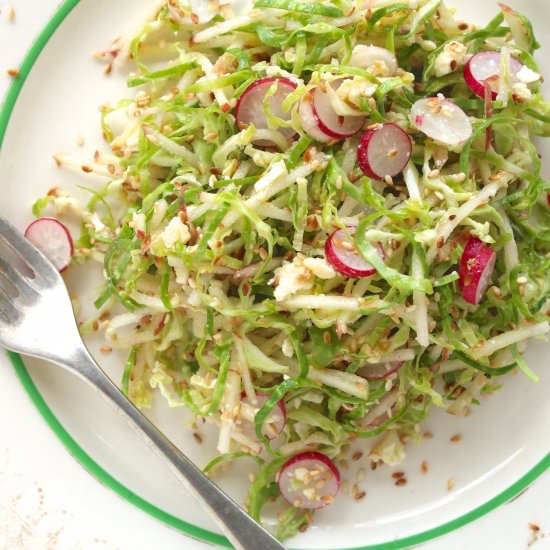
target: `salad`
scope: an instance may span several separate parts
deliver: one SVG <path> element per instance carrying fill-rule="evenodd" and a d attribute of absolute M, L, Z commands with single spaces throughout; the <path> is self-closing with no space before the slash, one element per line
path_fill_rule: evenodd
<path fill-rule="evenodd" d="M 299 0 L 256 0 L 250 12 L 235 17 L 216 3 L 214 19 L 203 22 L 179 0 L 163 0 L 135 36 L 117 39 L 103 57 L 108 68 L 131 65 L 128 97 L 102 110 L 101 125 L 110 150 L 85 163 L 62 154 L 54 157 L 61 167 L 96 175 L 99 182 L 86 205 L 56 187 L 36 202 L 28 237 L 42 247 L 61 271 L 72 262 L 101 264 L 105 280 L 95 302 L 98 314 L 81 326 L 84 333 L 102 328 L 109 345 L 129 351 L 120 386 L 133 402 L 144 409 L 151 405 L 153 392 L 160 391 L 172 407 L 187 407 L 195 417 L 217 427 L 216 451 L 205 469 L 212 476 L 222 466 L 252 459 L 257 466 L 245 506 L 258 521 L 267 502 L 280 502 L 277 534 L 282 540 L 309 526 L 315 511 L 335 502 L 340 484 L 339 465 L 356 439 L 372 440 L 369 458 L 375 464 L 396 465 L 405 459 L 406 442 L 422 440 L 421 424 L 434 406 L 459 416 L 468 415 L 516 369 L 537 382 L 522 356 L 529 339 L 548 334 L 550 283 L 550 184 L 541 176 L 541 162 L 533 137 L 550 135 L 550 106 L 539 92 L 542 78 L 532 54 L 539 47 L 528 19 L 503 4 L 483 29 L 458 20 L 442 0 L 303 2 Z M 73 216 L 80 220 L 80 235 L 74 241 L 61 219 Z"/>

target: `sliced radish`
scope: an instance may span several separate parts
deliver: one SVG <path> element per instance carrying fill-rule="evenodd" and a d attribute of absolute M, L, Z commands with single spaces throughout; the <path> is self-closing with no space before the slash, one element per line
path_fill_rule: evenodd
<path fill-rule="evenodd" d="M 451 101 L 442 96 L 420 99 L 412 105 L 411 112 L 411 122 L 421 131 L 429 137 L 443 144 L 453 147 L 464 144 L 472 135 L 472 125 L 470 120 L 464 111 Z"/>
<path fill-rule="evenodd" d="M 388 363 L 368 364 L 358 370 L 356 373 L 370 381 L 383 380 L 388 378 L 399 371 L 405 363 L 401 361 L 401 362 Z"/>
<path fill-rule="evenodd" d="M 459 265 L 459 286 L 465 301 L 471 304 L 478 305 L 482 299 L 486 290 L 490 283 L 494 271 L 496 260 L 496 253 L 491 247 L 484 243 L 478 238 L 474 236 L 470 236 L 460 260 Z"/>
<path fill-rule="evenodd" d="M 387 176 L 393 177 L 401 173 L 409 161 L 412 151 L 412 141 L 408 134 L 396 124 L 390 123 L 376 125 L 365 132 L 357 149 L 357 158 L 359 166 L 367 176 L 381 181 Z"/>
<path fill-rule="evenodd" d="M 285 98 L 296 89 L 297 85 L 292 81 L 286 78 L 278 77 L 266 77 L 253 82 L 243 93 L 240 97 L 235 109 L 235 115 L 239 128 L 244 128 L 252 124 L 258 129 L 268 129 L 269 125 L 264 111 L 263 104 L 266 94 L 275 82 L 277 85 L 277 89 L 273 96 L 269 97 L 268 101 L 272 113 L 279 118 L 286 121 L 290 120 L 291 116 L 290 112 L 284 112 L 282 108 L 282 104 Z M 291 128 L 281 128 L 278 130 L 290 139 L 295 135 L 295 131 Z M 255 141 L 255 143 L 261 145 L 268 145 L 271 143 L 262 143 L 267 140 Z"/>
<path fill-rule="evenodd" d="M 313 106 L 313 99 L 311 93 L 304 96 L 300 102 L 299 111 L 300 119 L 303 128 L 306 133 L 314 139 L 320 142 L 327 143 L 334 140 L 330 136 L 323 132 L 319 127 L 318 122 L 319 122 Z"/>
<path fill-rule="evenodd" d="M 61 222 L 55 218 L 49 217 L 44 217 L 36 220 L 29 225 L 25 232 L 25 237 L 41 251 L 46 255 L 56 268 L 61 272 L 67 269 L 74 253 L 74 245 L 72 237 L 67 227 Z"/>
<path fill-rule="evenodd" d="M 340 474 L 334 463 L 324 454 L 313 451 L 298 454 L 288 460 L 281 468 L 277 475 L 277 482 L 283 497 L 296 508 L 311 509 L 319 509 L 333 502 L 338 492 L 340 483 Z"/>
<path fill-rule="evenodd" d="M 498 94 L 499 82 L 501 71 L 501 53 L 493 51 L 485 51 L 475 54 L 467 63 L 464 70 L 464 77 L 467 84 L 474 93 L 482 99 L 485 95 L 485 82 L 489 81 L 492 92 L 492 99 L 495 100 Z M 510 73 L 513 80 L 515 76 L 523 67 L 522 63 L 511 56 L 510 61 Z"/>
<path fill-rule="evenodd" d="M 360 254 L 356 249 L 353 240 L 348 235 L 353 235 L 357 227 L 351 226 L 345 231 L 341 229 L 337 230 L 329 236 L 325 244 L 325 256 L 328 262 L 340 273 L 348 277 L 355 278 L 362 278 L 372 276 L 377 272 Z M 379 247 L 381 257 L 384 257 L 383 249 Z"/>
<path fill-rule="evenodd" d="M 324 90 L 322 86 L 319 86 L 312 91 L 313 103 L 313 112 L 317 120 L 317 125 L 322 132 L 331 138 L 339 140 L 350 137 L 357 133 L 363 126 L 365 119 L 363 116 L 341 116 L 336 113 L 332 105 L 328 91 Z M 332 86 L 334 90 L 340 85 L 342 81 L 336 83 L 326 82 L 324 86 Z"/>
<path fill-rule="evenodd" d="M 249 436 L 255 438 L 255 425 L 254 427 L 255 416 L 260 409 L 270 397 L 270 395 L 259 392 L 256 395 L 256 403 L 254 404 L 246 398 L 245 394 L 242 395 L 241 408 L 241 416 L 244 422 L 242 429 Z M 263 425 L 262 432 L 268 439 L 275 439 L 283 430 L 286 424 L 287 419 L 285 402 L 281 400 L 276 405 L 266 419 Z"/>
<path fill-rule="evenodd" d="M 383 63 L 387 69 L 387 74 L 382 76 L 389 76 L 394 74 L 398 68 L 398 63 L 394 54 L 390 50 L 376 46 L 356 45 L 353 49 L 351 59 L 350 57 L 349 65 L 365 69 L 368 69 L 377 65 Z"/>

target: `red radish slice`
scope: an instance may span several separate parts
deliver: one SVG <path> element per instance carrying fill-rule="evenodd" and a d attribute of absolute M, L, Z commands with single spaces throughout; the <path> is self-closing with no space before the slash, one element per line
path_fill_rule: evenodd
<path fill-rule="evenodd" d="M 388 378 L 399 371 L 405 363 L 401 361 L 402 362 L 390 363 L 368 364 L 358 370 L 357 374 L 365 378 L 370 381 L 383 380 Z"/>
<path fill-rule="evenodd" d="M 269 439 L 275 439 L 283 430 L 287 421 L 286 407 L 284 401 L 280 400 L 276 405 L 266 419 L 263 426 L 262 433 Z M 250 400 L 246 399 L 246 394 L 241 395 L 242 403 L 252 408 L 254 416 L 270 397 L 268 394 L 257 392 L 256 397 L 257 402 L 254 405 Z M 255 428 L 253 418 L 249 418 L 245 417 L 244 419 L 247 423 L 244 427 L 243 431 L 248 432 L 251 437 L 255 438 Z"/>
<path fill-rule="evenodd" d="M 317 124 L 320 130 L 325 134 L 330 137 L 338 140 L 350 137 L 357 133 L 363 126 L 365 119 L 363 116 L 340 116 L 334 110 L 331 103 L 329 93 L 320 86 L 313 90 L 312 94 L 313 100 L 313 112 L 317 119 Z M 324 86 L 333 86 L 334 89 L 333 83 L 327 82 Z M 341 81 L 337 83 L 336 88 L 341 84 Z"/>
<path fill-rule="evenodd" d="M 239 128 L 244 128 L 252 123 L 258 129 L 267 129 L 269 128 L 263 107 L 263 103 L 266 95 L 272 85 L 277 82 L 277 89 L 274 95 L 270 97 L 268 101 L 273 114 L 279 118 L 286 121 L 290 120 L 291 116 L 290 112 L 284 112 L 282 108 L 282 104 L 285 98 L 296 89 L 297 85 L 292 81 L 286 78 L 278 77 L 266 77 L 253 82 L 243 93 L 240 97 L 235 109 L 235 115 Z M 280 128 L 279 131 L 285 135 L 289 139 L 293 137 L 296 132 L 290 128 Z M 261 145 L 271 145 L 265 140 L 261 140 L 254 143 Z"/>
<path fill-rule="evenodd" d="M 412 151 L 412 141 L 408 134 L 396 124 L 390 123 L 376 125 L 368 129 L 363 136 L 357 150 L 357 157 L 358 163 L 364 174 L 373 179 L 382 180 L 387 176 L 393 177 L 401 173 L 409 161 Z"/>
<path fill-rule="evenodd" d="M 320 142 L 327 143 L 334 140 L 329 136 L 320 129 L 318 124 L 319 120 L 314 110 L 312 94 L 306 94 L 300 102 L 299 113 L 302 126 L 305 132 L 314 139 Z"/>
<path fill-rule="evenodd" d="M 501 72 L 500 66 L 501 62 L 501 53 L 492 51 L 484 51 L 476 54 L 469 60 L 464 69 L 464 77 L 467 84 L 474 93 L 481 98 L 484 98 L 485 92 L 484 82 L 489 80 L 491 87 L 493 100 L 497 98 L 499 85 L 499 79 Z M 522 63 L 511 56 L 510 61 L 510 73 L 513 78 L 523 67 Z"/>
<path fill-rule="evenodd" d="M 445 98 L 441 96 L 422 99 L 414 103 L 411 109 L 411 120 L 412 124 L 429 137 L 443 144 L 453 147 L 464 144 L 472 135 L 472 125 L 470 120 L 464 111 L 451 101 Z"/>
<path fill-rule="evenodd" d="M 74 253 L 74 246 L 72 237 L 68 229 L 65 225 L 55 218 L 48 217 L 44 217 L 36 220 L 29 225 L 25 232 L 25 237 L 41 251 L 45 254 L 58 270 L 62 272 L 67 269 Z"/>
<path fill-rule="evenodd" d="M 296 508 L 311 509 L 320 509 L 333 502 L 338 492 L 340 483 L 340 474 L 334 463 L 324 454 L 314 451 L 301 453 L 289 459 L 281 468 L 277 475 L 277 482 L 283 497 Z"/>
<path fill-rule="evenodd" d="M 353 240 L 349 238 L 344 230 L 340 229 L 330 235 L 325 244 L 325 256 L 328 262 L 340 273 L 348 277 L 355 278 L 362 278 L 371 276 L 377 273 L 376 269 L 371 266 L 359 253 L 355 248 Z M 356 228 L 352 226 L 347 228 L 347 232 L 352 236 L 355 232 Z M 384 257 L 383 249 L 379 247 L 381 257 Z"/>
<path fill-rule="evenodd" d="M 494 271 L 496 260 L 496 252 L 489 246 L 474 236 L 470 236 L 460 260 L 459 265 L 459 287 L 466 302 L 474 305 L 478 305 L 482 299 L 486 290 L 490 283 Z"/>
<path fill-rule="evenodd" d="M 397 59 L 393 53 L 387 49 L 375 46 L 356 45 L 353 49 L 349 64 L 351 66 L 367 69 L 382 63 L 386 66 L 388 74 L 383 76 L 393 75 L 397 71 L 398 67 Z"/>
<path fill-rule="evenodd" d="M 550 208 L 550 193 L 548 193 L 546 197 L 547 199 L 547 203 Z"/>

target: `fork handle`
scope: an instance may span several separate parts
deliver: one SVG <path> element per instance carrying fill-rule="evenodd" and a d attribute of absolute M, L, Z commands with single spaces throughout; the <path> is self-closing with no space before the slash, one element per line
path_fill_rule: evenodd
<path fill-rule="evenodd" d="M 238 504 L 207 477 L 204 473 L 134 406 L 105 373 L 88 352 L 82 348 L 68 366 L 64 365 L 77 373 L 96 388 L 115 405 L 118 410 L 124 414 L 145 438 L 152 448 L 160 457 L 164 459 L 184 486 L 202 503 L 206 510 L 217 522 L 224 533 L 237 550 L 285 550 L 284 546 L 245 512 Z"/>

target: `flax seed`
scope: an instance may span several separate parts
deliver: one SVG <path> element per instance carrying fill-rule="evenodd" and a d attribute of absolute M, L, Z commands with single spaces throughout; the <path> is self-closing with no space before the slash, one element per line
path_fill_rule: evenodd
<path fill-rule="evenodd" d="M 407 484 L 407 479 L 403 477 L 398 479 L 395 482 L 395 486 L 399 486 L 397 487 L 403 486 Z"/>
<path fill-rule="evenodd" d="M 400 479 L 405 477 L 405 473 L 401 471 L 397 471 L 399 472 L 395 472 L 392 474 L 392 478 L 395 480 Z"/>
<path fill-rule="evenodd" d="M 428 472 L 428 463 L 425 461 L 424 460 L 421 464 L 421 468 L 420 468 L 422 473 L 425 474 Z"/>
<path fill-rule="evenodd" d="M 8 75 L 13 78 L 14 78 L 18 77 L 20 72 L 19 69 L 15 68 L 8 68 L 6 71 L 7 75 Z"/>
<path fill-rule="evenodd" d="M 363 456 L 363 452 L 361 451 L 357 451 L 353 453 L 352 458 L 353 461 L 357 461 L 361 459 Z"/>
<path fill-rule="evenodd" d="M 198 444 L 202 444 L 203 440 L 202 435 L 197 432 L 193 432 L 193 437 Z"/>
<path fill-rule="evenodd" d="M 450 439 L 451 442 L 453 443 L 457 443 L 461 441 L 462 439 L 462 435 L 458 434 L 454 434 Z"/>

